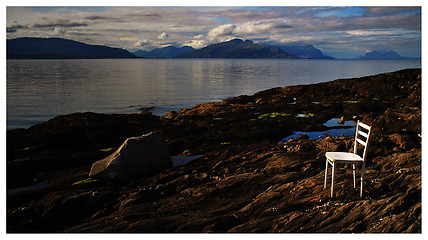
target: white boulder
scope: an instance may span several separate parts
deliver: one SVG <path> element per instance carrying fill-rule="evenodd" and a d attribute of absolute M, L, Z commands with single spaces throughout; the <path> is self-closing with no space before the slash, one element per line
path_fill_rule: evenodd
<path fill-rule="evenodd" d="M 168 148 L 163 135 L 159 132 L 151 132 L 151 133 L 137 137 L 128 138 L 114 153 L 107 157 L 94 163 L 91 168 L 89 175 L 90 177 L 104 180 L 111 183 L 126 182 L 138 178 L 151 176 L 173 166 L 172 160 L 169 155 Z"/>

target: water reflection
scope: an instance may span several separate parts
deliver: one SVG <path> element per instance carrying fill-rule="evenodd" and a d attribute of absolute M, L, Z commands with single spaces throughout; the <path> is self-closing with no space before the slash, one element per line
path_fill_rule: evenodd
<path fill-rule="evenodd" d="M 324 125 L 328 127 L 356 127 L 356 124 L 358 124 L 354 121 L 349 121 L 349 120 L 339 124 L 340 118 L 333 118 L 327 121 L 327 122 L 322 125 Z"/>
<path fill-rule="evenodd" d="M 88 111 L 106 113 L 122 113 L 139 112 L 138 108 L 130 109 L 129 106 L 137 106 L 156 107 L 152 112 L 157 115 L 163 115 L 172 110 L 179 111 L 183 108 L 190 108 L 199 103 L 220 101 L 225 98 L 253 93 L 275 87 L 323 82 L 348 77 L 357 77 L 413 67 L 420 67 L 420 61 L 368 61 L 257 59 L 79 59 L 72 60 L 7 60 L 7 129 L 27 127 L 60 115 Z"/>
<path fill-rule="evenodd" d="M 175 156 L 171 157 L 173 163 L 173 167 L 177 167 L 185 165 L 189 163 L 190 161 L 198 159 L 204 156 L 202 155 L 193 155 L 191 156 Z"/>
<path fill-rule="evenodd" d="M 37 184 L 25 187 L 22 187 L 9 190 L 7 192 L 8 195 L 12 195 L 20 193 L 25 192 L 39 191 L 44 189 L 50 186 L 48 183 L 42 182 Z"/>
<path fill-rule="evenodd" d="M 295 139 L 299 136 L 303 134 L 309 135 L 309 139 L 317 140 L 318 139 L 323 139 L 326 137 L 331 136 L 335 137 L 346 136 L 350 136 L 355 134 L 356 128 L 356 122 L 352 121 L 345 121 L 342 125 L 337 122 L 341 119 L 339 118 L 332 118 L 322 125 L 324 125 L 327 127 L 335 127 L 326 131 L 318 132 L 294 132 L 292 135 L 288 136 L 280 141 L 281 142 L 288 142 L 291 138 Z M 341 128 L 336 128 L 339 127 Z"/>

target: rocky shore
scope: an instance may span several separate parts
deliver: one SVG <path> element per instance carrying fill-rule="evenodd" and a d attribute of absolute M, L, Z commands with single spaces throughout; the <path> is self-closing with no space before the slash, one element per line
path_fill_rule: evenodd
<path fill-rule="evenodd" d="M 154 116 L 147 112 L 135 114 L 116 114 L 78 113 L 60 116 L 29 128 L 7 131 L 7 233 L 38 233 L 42 232 L 89 233 L 97 232 L 176 233 L 280 232 L 287 233 L 405 233 L 421 233 L 421 69 L 408 69 L 395 72 L 353 79 L 344 79 L 323 83 L 270 89 L 250 96 L 239 96 L 216 103 L 204 103 L 177 113 L 171 112 L 163 117 Z M 173 167 L 151 176 L 140 178 L 128 183 L 112 185 L 87 176 L 93 163 L 110 155 L 128 138 L 142 135 L 154 131 L 163 132 L 171 156 L 199 156 L 185 165 Z M 329 126 L 323 123 L 342 118 L 349 121 L 360 120 L 373 127 L 368 159 L 363 197 L 359 197 L 359 188 L 353 189 L 351 172 L 341 172 L 336 183 L 336 197 L 330 199 L 330 190 L 323 188 L 326 151 L 351 151 L 353 136 L 330 137 L 313 139 L 308 137 L 313 132 L 331 131 L 348 127 L 339 125 Z M 292 140 L 281 141 L 296 132 L 306 132 Z"/>

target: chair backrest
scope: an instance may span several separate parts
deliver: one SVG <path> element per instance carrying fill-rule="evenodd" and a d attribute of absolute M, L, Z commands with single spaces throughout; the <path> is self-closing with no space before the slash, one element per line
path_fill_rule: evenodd
<path fill-rule="evenodd" d="M 361 156 L 364 161 L 365 161 L 366 157 L 366 153 L 369 143 L 370 134 L 371 130 L 371 126 L 369 126 L 359 121 L 357 123 L 355 140 L 354 145 L 354 153 L 357 154 L 358 144 L 360 144 L 364 146 L 363 155 Z"/>

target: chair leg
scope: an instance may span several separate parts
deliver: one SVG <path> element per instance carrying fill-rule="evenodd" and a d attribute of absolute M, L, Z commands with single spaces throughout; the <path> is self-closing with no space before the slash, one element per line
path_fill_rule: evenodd
<path fill-rule="evenodd" d="M 327 159 L 326 161 L 325 176 L 324 186 L 324 190 L 327 186 L 327 182 L 328 174 L 328 166 L 329 164 Z"/>
<path fill-rule="evenodd" d="M 334 197 L 334 191 L 335 175 L 335 164 L 333 161 L 332 171 L 332 175 L 331 190 L 331 197 Z"/>
<path fill-rule="evenodd" d="M 363 194 L 364 180 L 364 175 L 365 163 L 362 164 L 361 173 L 361 183 L 360 192 L 360 196 L 361 198 Z"/>
<path fill-rule="evenodd" d="M 356 172 L 355 168 L 355 164 L 353 164 L 353 174 L 354 188 L 356 188 L 356 173 L 354 172 Z"/>

